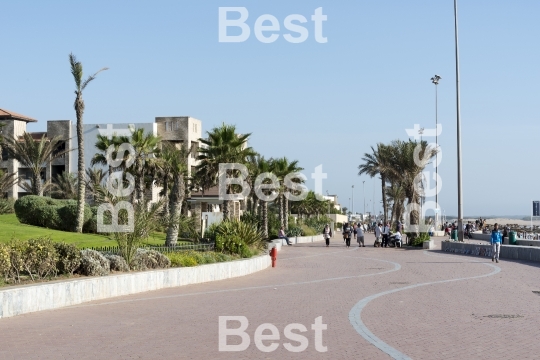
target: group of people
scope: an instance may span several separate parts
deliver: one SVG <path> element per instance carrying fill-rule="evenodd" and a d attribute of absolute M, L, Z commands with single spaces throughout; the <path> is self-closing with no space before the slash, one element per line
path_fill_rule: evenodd
<path fill-rule="evenodd" d="M 368 226 L 360 222 L 358 223 L 344 223 L 342 229 L 343 237 L 346 247 L 351 247 L 351 238 L 355 238 L 359 247 L 365 247 L 365 234 L 368 230 Z M 390 224 L 386 222 L 386 226 L 380 223 L 374 225 L 373 228 L 375 235 L 375 247 L 381 246 L 388 247 L 391 235 L 395 242 L 401 243 L 402 239 L 401 230 L 402 224 L 398 223 L 397 233 L 391 234 L 390 229 Z M 328 223 L 323 230 L 323 236 L 326 243 L 326 247 L 329 247 L 330 243 L 330 239 L 333 235 L 332 230 Z"/>

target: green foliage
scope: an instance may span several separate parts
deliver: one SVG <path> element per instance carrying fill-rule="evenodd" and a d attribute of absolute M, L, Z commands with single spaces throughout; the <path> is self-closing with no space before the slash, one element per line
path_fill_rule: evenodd
<path fill-rule="evenodd" d="M 235 257 L 221 253 L 211 252 L 204 252 L 204 253 L 193 251 L 185 251 L 181 252 L 170 253 L 166 255 L 170 259 L 172 267 L 188 267 L 219 262 L 223 262 L 233 260 L 235 259 Z"/>
<path fill-rule="evenodd" d="M 33 280 L 35 275 L 39 278 L 43 278 L 52 275 L 56 276 L 56 265 L 58 258 L 54 245 L 54 244 L 50 238 L 39 238 L 28 240 L 26 248 L 23 254 L 25 268 Z"/>
<path fill-rule="evenodd" d="M 250 212 L 244 212 L 241 216 L 239 221 L 250 224 L 257 226 L 259 226 L 259 217 L 254 214 Z"/>
<path fill-rule="evenodd" d="M 304 234 L 304 236 L 314 236 L 319 234 L 322 233 L 322 229 L 320 233 L 316 231 L 312 228 L 304 224 L 302 224 L 301 227 Z"/>
<path fill-rule="evenodd" d="M 245 223 L 241 221 L 234 220 L 224 221 L 225 222 L 220 223 L 218 230 L 218 234 L 223 236 L 224 239 L 229 238 L 235 238 L 239 241 L 248 246 L 253 248 L 260 249 L 264 248 L 265 244 L 263 233 L 258 230 L 256 225 Z"/>
<path fill-rule="evenodd" d="M 304 220 L 303 223 L 308 226 L 314 230 L 316 234 L 321 234 L 325 226 L 331 222 L 331 219 L 322 216 L 318 218 L 314 217 L 311 217 Z"/>
<path fill-rule="evenodd" d="M 16 200 L 14 206 L 15 214 L 21 223 L 58 230 L 67 231 L 74 231 L 77 217 L 77 205 L 75 200 L 62 200 L 33 195 L 29 195 Z M 92 218 L 92 212 L 89 206 L 85 206 L 84 221 L 89 222 Z"/>
<path fill-rule="evenodd" d="M 337 228 L 340 229 L 343 227 L 343 223 L 339 222 L 337 222 L 336 225 Z"/>
<path fill-rule="evenodd" d="M 13 199 L 0 199 L 0 215 L 5 214 L 9 214 L 14 213 L 14 203 Z"/>
<path fill-rule="evenodd" d="M 61 243 L 54 243 L 54 247 L 57 254 L 58 258 L 56 266 L 59 273 L 64 274 L 72 275 L 79 267 L 81 263 L 81 253 L 79 249 L 73 244 Z"/>
<path fill-rule="evenodd" d="M 0 244 L 0 276 L 4 278 L 5 279 L 7 279 L 10 272 L 11 267 L 10 254 L 10 250 L 8 246 L 4 244 Z"/>
<path fill-rule="evenodd" d="M 423 246 L 423 242 L 425 241 L 429 241 L 430 237 L 428 233 L 426 232 L 417 233 L 415 232 L 410 232 L 406 234 L 410 244 L 417 247 Z"/>
<path fill-rule="evenodd" d="M 105 258 L 102 254 L 97 251 L 89 249 L 81 250 L 81 265 L 79 268 L 79 272 L 84 275 L 91 276 L 104 276 L 109 274 L 110 270 L 110 264 L 109 260 Z"/>
<path fill-rule="evenodd" d="M 291 237 L 295 237 L 304 236 L 304 231 L 301 227 L 295 226 L 289 226 L 289 228 L 287 231 L 287 235 Z"/>
<path fill-rule="evenodd" d="M 244 249 L 248 247 L 238 236 L 233 235 L 229 235 L 225 236 L 225 235 L 218 234 L 216 241 L 215 249 L 220 252 L 228 254 L 235 254 L 240 255 L 246 251 Z"/>
<path fill-rule="evenodd" d="M 210 239 L 211 241 L 215 242 L 217 236 L 220 223 L 212 223 L 206 230 L 204 236 L 204 238 Z"/>

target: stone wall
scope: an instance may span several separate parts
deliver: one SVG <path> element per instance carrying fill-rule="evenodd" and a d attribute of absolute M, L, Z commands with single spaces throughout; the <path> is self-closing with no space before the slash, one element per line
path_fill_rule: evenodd
<path fill-rule="evenodd" d="M 176 268 L 98 277 L 88 278 L 18 287 L 12 287 L 0 291 L 0 319 L 27 313 L 58 308 L 75 305 L 91 301 L 161 289 L 226 279 L 247 275 L 268 268 L 271 264 L 271 259 L 267 254 L 250 259 L 203 265 L 194 267 Z"/>
<path fill-rule="evenodd" d="M 493 247 L 490 245 L 475 244 L 443 241 L 441 244 L 441 251 L 466 255 L 471 255 L 487 257 L 492 257 L 493 253 Z M 540 248 L 531 246 L 507 245 L 502 245 L 500 251 L 500 259 L 509 259 L 531 261 L 540 262 Z"/>

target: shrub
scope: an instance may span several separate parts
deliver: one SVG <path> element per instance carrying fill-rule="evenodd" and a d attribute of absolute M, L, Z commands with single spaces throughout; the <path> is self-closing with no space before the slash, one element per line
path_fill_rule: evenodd
<path fill-rule="evenodd" d="M 0 199 L 0 215 L 14 213 L 14 200 L 12 199 Z"/>
<path fill-rule="evenodd" d="M 264 248 L 265 244 L 263 233 L 258 230 L 256 225 L 250 224 L 235 220 L 223 221 L 225 222 L 220 223 L 218 230 L 217 229 L 218 234 L 223 236 L 223 239 L 231 237 L 235 237 L 239 241 L 244 244 L 248 246 L 253 247 L 260 249 Z M 216 239 L 217 242 L 217 236 Z"/>
<path fill-rule="evenodd" d="M 303 236 L 304 236 L 304 232 L 302 228 L 300 227 L 295 226 L 291 226 L 287 231 L 288 236 L 292 237 Z"/>
<path fill-rule="evenodd" d="M 306 225 L 302 225 L 301 227 L 304 234 L 304 236 L 314 236 L 320 234 L 317 232 L 312 228 Z M 321 232 L 319 233 L 322 233 L 322 229 Z"/>
<path fill-rule="evenodd" d="M 29 239 L 23 256 L 26 270 L 27 270 L 32 279 L 34 279 L 34 273 L 39 278 L 43 278 L 52 275 L 56 276 L 57 269 L 56 265 L 58 258 L 53 241 L 49 238 L 38 238 L 36 239 Z"/>
<path fill-rule="evenodd" d="M 63 274 L 67 274 L 71 275 L 80 267 L 81 263 L 81 253 L 79 249 L 73 244 L 61 243 L 54 243 L 54 247 L 58 256 L 58 260 L 56 266 L 58 271 Z"/>
<path fill-rule="evenodd" d="M 228 254 L 235 254 L 239 255 L 242 254 L 243 249 L 248 247 L 238 236 L 232 235 L 224 235 L 218 234 L 216 241 L 215 247 L 216 251 Z"/>
<path fill-rule="evenodd" d="M 168 257 L 157 251 L 153 250 L 149 250 L 138 248 L 132 262 L 131 267 L 135 270 L 142 270 L 153 269 L 166 268 L 170 267 L 171 263 Z"/>
<path fill-rule="evenodd" d="M 46 197 L 32 195 L 28 195 L 23 197 L 16 200 L 14 206 L 15 213 L 18 219 L 22 223 L 32 225 L 40 226 L 44 226 L 44 224 L 40 224 L 39 220 L 41 217 L 41 209 L 49 205 Z"/>
<path fill-rule="evenodd" d="M 0 244 L 0 274 L 4 279 L 8 278 L 11 267 L 10 254 L 10 250 L 8 246 L 3 244 Z"/>
<path fill-rule="evenodd" d="M 207 238 L 211 240 L 212 241 L 216 241 L 216 237 L 218 233 L 219 225 L 219 223 L 213 223 L 207 228 L 204 234 L 204 238 Z"/>
<path fill-rule="evenodd" d="M 128 272 L 129 268 L 127 263 L 123 257 L 116 255 L 106 254 L 105 257 L 109 260 L 110 264 L 110 270 L 113 271 Z"/>
<path fill-rule="evenodd" d="M 16 282 L 20 282 L 20 277 L 21 273 L 25 268 L 24 254 L 29 243 L 14 239 L 10 241 L 8 245 L 9 257 L 9 261 L 11 265 L 9 270 L 8 277 L 12 279 Z"/>
<path fill-rule="evenodd" d="M 212 252 L 208 252 L 202 253 L 194 251 L 183 251 L 181 252 L 170 253 L 166 255 L 171 260 L 171 266 L 176 267 L 187 267 L 196 266 L 200 264 L 208 264 L 212 263 L 228 261 L 234 259 L 234 257 L 220 253 Z"/>
<path fill-rule="evenodd" d="M 59 229 L 63 227 L 64 220 L 60 217 L 58 212 L 61 206 L 57 205 L 47 205 L 42 208 L 39 215 L 41 219 L 40 223 L 42 224 L 41 226 L 52 229 Z"/>
<path fill-rule="evenodd" d="M 314 230 L 316 235 L 317 234 L 321 234 L 326 224 L 329 224 L 332 220 L 326 217 L 315 218 L 317 217 L 312 217 L 304 220 L 304 224 L 308 226 Z"/>
<path fill-rule="evenodd" d="M 97 251 L 89 249 L 81 250 L 81 264 L 79 270 L 79 272 L 85 275 L 90 276 L 101 276 L 108 275 L 110 271 L 110 261 Z"/>
<path fill-rule="evenodd" d="M 62 221 L 61 226 L 57 229 L 65 231 L 74 231 L 77 221 L 77 206 L 76 201 L 72 200 L 67 201 L 71 202 L 57 208 L 58 215 Z M 85 223 L 92 219 L 92 212 L 89 206 L 85 206 L 84 213 L 84 223 Z M 56 201 L 61 201 L 60 199 Z"/>
<path fill-rule="evenodd" d="M 410 233 L 406 233 L 409 243 L 413 246 L 418 246 L 416 247 L 423 246 L 423 241 L 429 241 L 430 237 L 428 233 L 426 232 L 417 233 L 415 232 L 408 232 Z"/>

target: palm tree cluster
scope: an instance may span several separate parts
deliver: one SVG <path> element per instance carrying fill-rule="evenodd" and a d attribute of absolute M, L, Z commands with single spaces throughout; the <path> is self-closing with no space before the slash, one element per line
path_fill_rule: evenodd
<path fill-rule="evenodd" d="M 368 175 L 373 178 L 379 176 L 381 183 L 383 211 L 384 222 L 388 221 L 392 224 L 396 221 L 401 220 L 408 208 L 407 214 L 409 218 L 410 224 L 420 224 L 420 214 L 418 210 L 422 196 L 422 173 L 426 166 L 437 153 L 437 149 L 431 146 L 425 141 L 418 142 L 411 140 L 407 141 L 395 140 L 388 144 L 378 143 L 375 147 L 371 147 L 372 153 L 365 153 L 362 159 L 363 163 L 359 165 L 359 175 Z M 391 216 L 388 220 L 389 203 L 391 203 Z"/>

